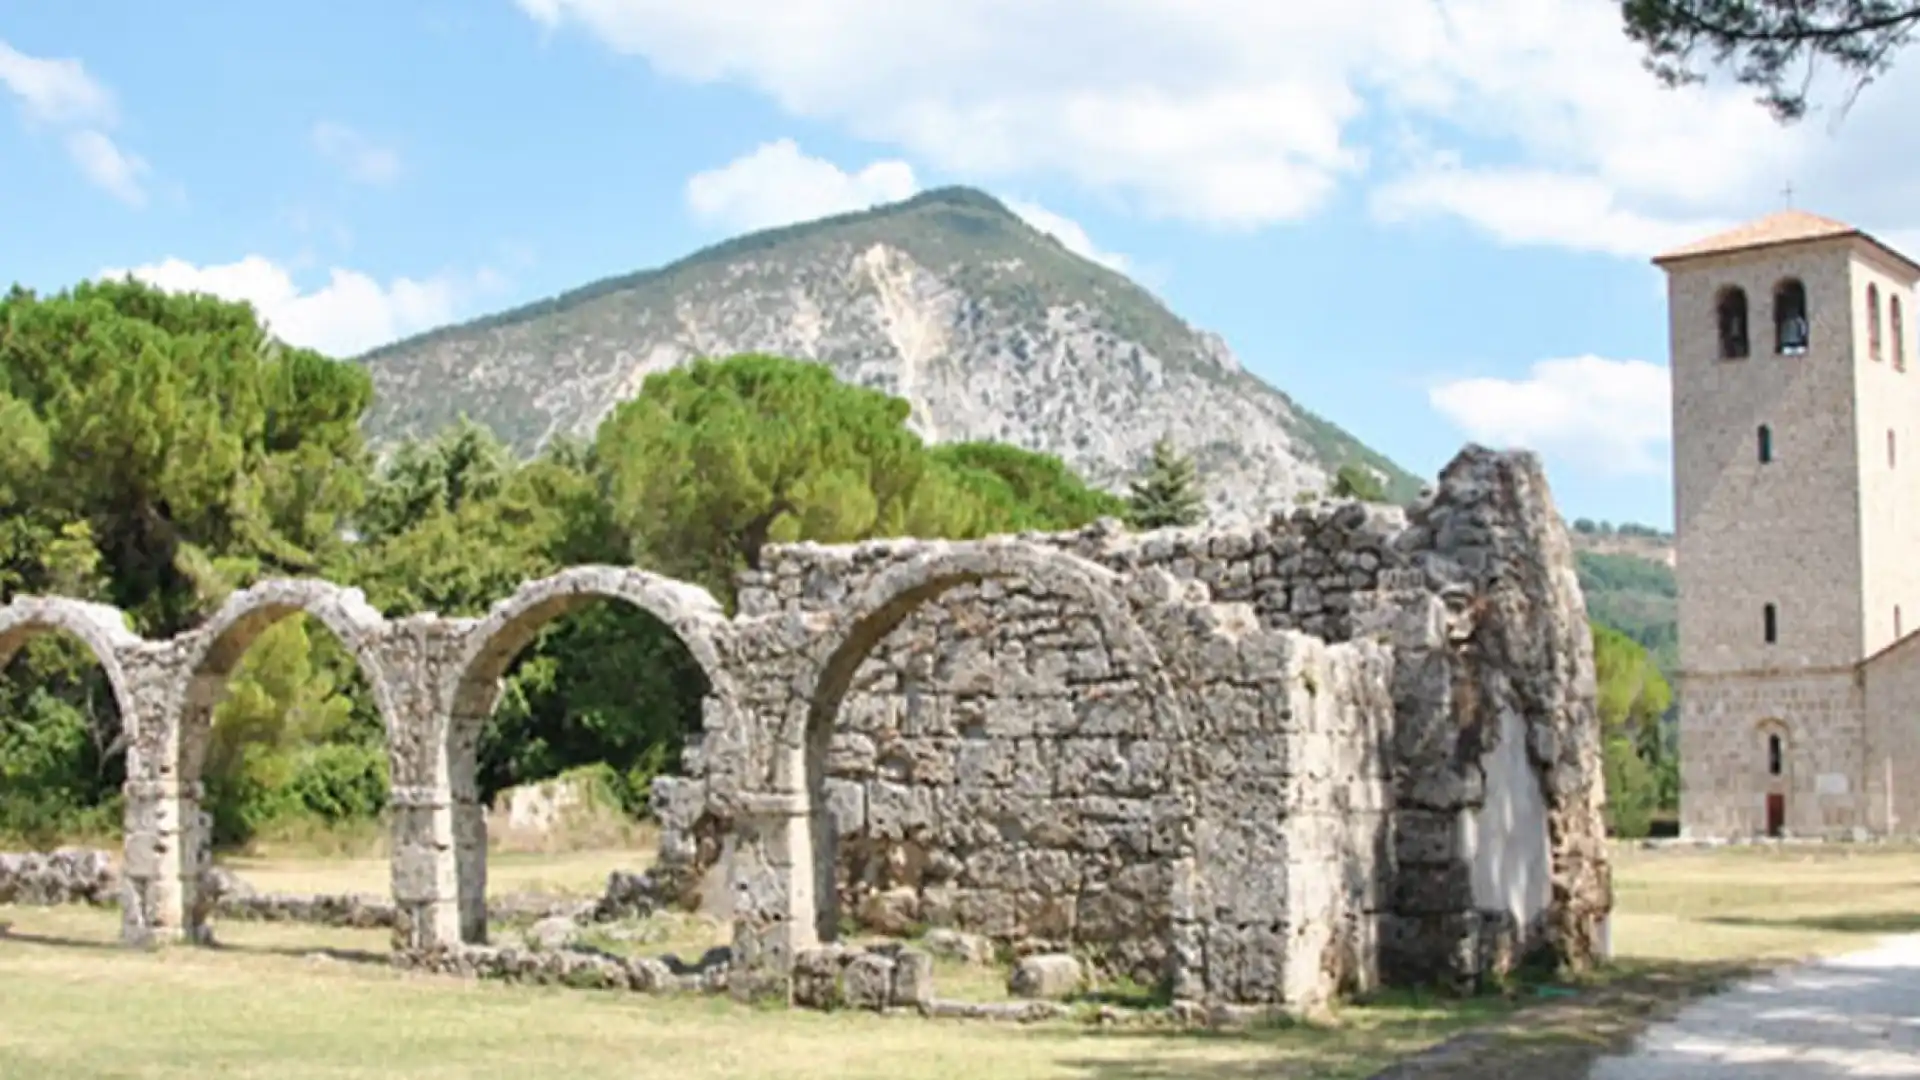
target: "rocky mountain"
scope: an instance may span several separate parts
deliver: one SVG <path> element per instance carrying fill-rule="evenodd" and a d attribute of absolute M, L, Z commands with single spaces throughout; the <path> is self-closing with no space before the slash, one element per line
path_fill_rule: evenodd
<path fill-rule="evenodd" d="M 1057 454 L 1096 483 L 1121 490 L 1163 432 L 1198 459 L 1216 516 L 1233 519 L 1289 504 L 1298 491 L 1322 489 L 1339 465 L 1356 461 L 1378 472 L 1396 498 L 1414 495 L 1420 481 L 1244 369 L 1219 337 L 1190 326 L 1123 275 L 1074 254 L 982 192 L 950 187 L 870 210 L 743 236 L 661 268 L 597 282 L 557 297 L 398 342 L 363 356 L 378 389 L 368 431 L 376 443 L 430 433 L 464 413 L 528 453 L 558 434 L 589 436 L 609 410 L 638 391 L 646 375 L 700 357 L 762 351 L 829 363 L 842 378 L 907 398 L 917 430 L 930 441 L 993 439 Z"/>

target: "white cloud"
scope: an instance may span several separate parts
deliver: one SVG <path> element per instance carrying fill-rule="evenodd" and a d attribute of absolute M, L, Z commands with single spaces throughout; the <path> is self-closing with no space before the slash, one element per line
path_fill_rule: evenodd
<path fill-rule="evenodd" d="M 88 73 L 81 62 L 72 58 L 50 59 L 30 57 L 0 40 L 0 80 L 15 96 L 30 118 L 48 124 L 109 124 L 113 122 L 115 110 L 112 93 Z"/>
<path fill-rule="evenodd" d="M 262 256 L 250 255 L 229 264 L 198 265 L 174 258 L 134 268 L 102 270 L 100 278 L 132 277 L 171 292 L 202 292 L 251 303 L 276 336 L 292 345 L 312 348 L 331 356 L 346 357 L 454 320 L 462 303 L 474 292 L 495 290 L 501 284 L 496 274 L 484 270 L 470 282 L 448 276 L 419 279 L 400 277 L 383 284 L 361 272 L 333 267 L 324 285 L 304 292 L 285 268 Z"/>
<path fill-rule="evenodd" d="M 1523 447 L 1597 472 L 1620 475 L 1662 473 L 1668 465 L 1664 450 L 1670 439 L 1670 382 L 1667 368 L 1641 360 L 1616 360 L 1589 356 L 1538 361 L 1525 379 L 1467 378 L 1443 383 L 1429 390 L 1429 403 L 1473 440 L 1500 447 Z"/>
<path fill-rule="evenodd" d="M 696 174 L 687 181 L 685 195 L 690 210 L 701 221 L 741 233 L 848 212 L 909 197 L 918 189 L 912 166 L 897 160 L 876 161 L 857 173 L 847 173 L 829 161 L 804 154 L 791 138 L 767 143 L 724 166 Z"/>
<path fill-rule="evenodd" d="M 84 129 L 68 134 L 66 144 L 70 156 L 90 182 L 122 201 L 134 206 L 144 205 L 146 196 L 140 178 L 150 170 L 141 158 L 123 152 L 111 139 L 96 130 Z"/>
<path fill-rule="evenodd" d="M 143 205 L 147 199 L 140 178 L 149 170 L 144 160 L 121 149 L 106 132 L 117 120 L 117 108 L 111 91 L 88 73 L 80 61 L 69 58 L 48 59 L 29 56 L 0 40 L 0 84 L 13 94 L 29 124 L 64 130 L 63 142 L 71 159 L 91 183 L 131 206 Z"/>
<path fill-rule="evenodd" d="M 341 169 L 349 178 L 357 182 L 378 185 L 390 183 L 398 176 L 401 169 L 401 160 L 397 150 L 379 143 L 351 127 L 330 121 L 316 123 L 310 134 L 312 145 L 322 157 Z"/>
<path fill-rule="evenodd" d="M 783 138 L 763 145 L 724 166 L 696 174 L 687 181 L 685 194 L 689 210 L 704 223 L 736 232 L 754 231 L 849 212 L 910 198 L 920 187 L 911 164 L 897 159 L 874 161 L 857 172 L 847 172 L 832 162 L 804 153 L 793 139 Z M 1124 256 L 1098 249 L 1082 225 L 1035 202 L 1009 199 L 1005 205 L 1034 228 L 1051 235 L 1072 252 L 1118 270 L 1128 265 Z"/>
<path fill-rule="evenodd" d="M 1477 223 L 1510 240 L 1636 255 L 1703 222 L 1769 210 L 1790 178 L 1828 211 L 1887 229 L 1920 225 L 1906 162 L 1920 158 L 1920 132 L 1901 114 L 1920 82 L 1920 65 L 1906 65 L 1870 89 L 1837 138 L 1816 123 L 1783 130 L 1741 88 L 1716 85 L 1669 92 L 1641 67 L 1635 46 L 1620 31 L 1618 6 L 1589 0 L 1056 0 L 1024 4 L 979 0 L 904 5 L 893 0 L 737 0 L 709 5 L 647 0 L 517 0 L 521 10 L 549 32 L 577 26 L 673 79 L 750 86 L 795 116 L 837 124 L 855 136 L 896 146 L 913 161 L 971 181 L 1002 183 L 1056 175 L 1119 198 L 1136 211 L 1226 227 L 1261 226 L 1314 214 L 1344 182 L 1383 183 L 1376 207 L 1390 221 L 1442 213 Z M 1463 156 L 1437 170 L 1435 157 L 1399 161 L 1377 134 L 1399 125 Z M 1861 127 L 1886 133 L 1876 140 L 1843 134 Z"/>
<path fill-rule="evenodd" d="M 1441 165 L 1407 174 L 1373 190 L 1370 207 L 1378 219 L 1392 224 L 1446 215 L 1473 222 L 1501 243 L 1517 246 L 1546 245 L 1632 257 L 1656 253 L 1729 227 L 1732 222 L 1717 218 L 1660 220 L 1624 207 L 1614 189 L 1597 177 L 1519 168 L 1467 170 L 1455 166 Z"/>

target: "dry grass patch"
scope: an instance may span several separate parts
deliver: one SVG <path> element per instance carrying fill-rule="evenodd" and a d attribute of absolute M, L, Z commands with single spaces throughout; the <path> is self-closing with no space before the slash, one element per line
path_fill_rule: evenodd
<path fill-rule="evenodd" d="M 81 1080 L 128 1077 L 181 1080 L 209 1075 L 258 1080 L 518 1080 L 530 1076 L 565 1076 L 578 1080 L 896 1080 L 1022 1080 L 1251 1080 L 1255 1077 L 1357 1078 L 1462 1028 L 1474 1011 L 1408 1004 L 1348 1011 L 1339 1026 L 1283 1028 L 1230 1037 L 1110 1032 L 1061 1023 L 1028 1028 L 864 1014 L 748 1009 L 722 999 L 657 998 L 480 983 L 405 975 L 384 965 L 385 934 L 265 923 L 223 925 L 224 949 L 134 953 L 115 947 L 113 913 L 72 909 L 0 909 L 0 918 L 14 920 L 14 935 L 0 942 L 0 1074 L 11 1080 Z"/>
<path fill-rule="evenodd" d="M 222 924 L 223 949 L 131 953 L 113 945 L 115 914 L 75 909 L 0 909 L 16 926 L 0 950 L 0 1075 L 12 1080 L 223 1076 L 280 1080 L 416 1077 L 441 1080 L 557 1075 L 628 1080 L 734 1078 L 1079 1078 L 1083 1080 L 1254 1080 L 1258 1078 L 1360 1078 L 1466 1031 L 1432 1058 L 1407 1063 L 1395 1076 L 1485 1080 L 1580 1076 L 1593 1056 L 1626 1045 L 1645 1025 L 1735 975 L 1772 963 L 1869 947 L 1881 934 L 1920 929 L 1920 850 L 1837 847 L 1648 852 L 1622 848 L 1616 858 L 1615 964 L 1600 976 L 1569 987 L 1516 986 L 1510 994 L 1460 1002 L 1406 992 L 1338 1011 L 1335 1023 L 1212 1036 L 1099 1031 L 1067 1023 L 1025 1028 L 840 1013 L 750 1010 L 720 999 L 670 999 L 453 981 L 400 974 L 385 965 L 386 932 L 334 930 L 286 924 Z M 540 855 L 496 854 L 489 883 L 493 890 L 597 892 L 608 870 L 644 866 L 644 849 Z M 297 892 L 386 891 L 385 861 L 309 857 L 226 861 L 260 888 Z M 625 943 L 622 951 L 693 953 L 724 938 L 724 925 L 669 915 L 651 940 Z M 978 999 L 1003 995 L 1003 970 L 940 965 L 941 993 Z"/>
<path fill-rule="evenodd" d="M 612 870 L 641 870 L 652 862 L 652 846 L 623 849 L 572 851 L 552 855 L 517 852 L 489 852 L 487 889 L 490 894 L 541 893 L 586 897 L 600 895 Z M 330 858 L 304 854 L 292 856 L 224 856 L 216 860 L 262 892 L 309 894 L 366 893 L 383 896 L 390 892 L 390 869 L 386 857 Z"/>

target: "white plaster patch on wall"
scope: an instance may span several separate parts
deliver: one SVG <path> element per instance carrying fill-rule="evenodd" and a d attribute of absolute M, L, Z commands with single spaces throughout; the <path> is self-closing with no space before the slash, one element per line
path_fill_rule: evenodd
<path fill-rule="evenodd" d="M 1551 896 L 1551 863 L 1547 809 L 1540 782 L 1526 751 L 1527 728 L 1519 715 L 1510 711 L 1501 714 L 1497 747 L 1482 759 L 1485 781 L 1485 801 L 1479 810 L 1462 810 L 1461 856 L 1470 864 L 1474 906 L 1482 911 L 1503 910 L 1509 912 L 1521 928 L 1529 925 L 1547 909 Z"/>

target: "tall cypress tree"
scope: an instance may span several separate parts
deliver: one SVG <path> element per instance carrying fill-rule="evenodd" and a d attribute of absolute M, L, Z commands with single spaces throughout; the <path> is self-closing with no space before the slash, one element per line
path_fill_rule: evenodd
<path fill-rule="evenodd" d="M 1128 506 L 1131 522 L 1136 528 L 1149 529 L 1198 524 L 1205 517 L 1205 501 L 1194 460 L 1178 451 L 1170 435 L 1163 435 L 1152 447 L 1150 460 L 1142 476 L 1131 483 Z"/>

